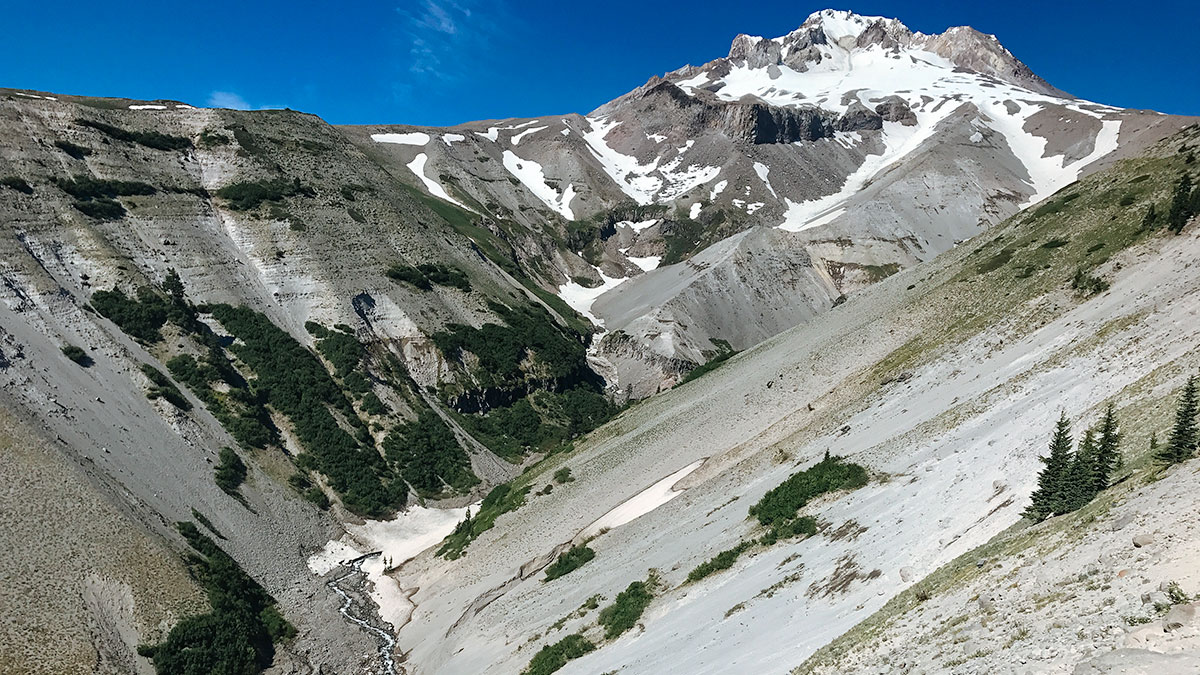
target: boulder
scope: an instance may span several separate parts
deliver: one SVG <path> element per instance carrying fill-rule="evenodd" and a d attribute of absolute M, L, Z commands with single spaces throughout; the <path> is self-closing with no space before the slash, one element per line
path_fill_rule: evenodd
<path fill-rule="evenodd" d="M 900 577 L 903 582 L 911 582 L 915 577 L 915 571 L 912 567 L 907 566 L 900 568 L 899 573 Z"/>
<path fill-rule="evenodd" d="M 893 95 L 886 98 L 880 103 L 876 105 L 875 112 L 881 117 L 883 121 L 897 122 L 905 126 L 912 126 L 917 124 L 918 120 L 906 101 L 898 96 Z"/>
<path fill-rule="evenodd" d="M 1153 536 L 1149 534 L 1140 534 L 1133 537 L 1132 542 L 1135 548 L 1141 548 L 1153 544 L 1155 540 Z"/>
<path fill-rule="evenodd" d="M 1179 604 L 1171 607 L 1163 618 L 1162 626 L 1165 631 L 1170 632 L 1184 627 L 1190 624 L 1194 621 L 1196 613 L 1196 604 Z"/>

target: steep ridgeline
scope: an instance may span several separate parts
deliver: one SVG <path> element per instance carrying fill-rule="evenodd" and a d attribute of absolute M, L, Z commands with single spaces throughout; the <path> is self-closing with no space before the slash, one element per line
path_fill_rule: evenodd
<path fill-rule="evenodd" d="M 526 459 L 562 449 L 615 413 L 585 353 L 591 326 L 542 285 L 532 264 L 466 212 L 399 183 L 336 130 L 313 116 L 287 111 L 246 113 L 200 109 L 168 101 L 149 103 L 0 90 L 0 223 L 0 400 L 5 413 L 0 439 L 24 438 L 19 452 L 5 453 L 5 475 L 34 474 L 49 460 L 78 466 L 83 480 L 63 485 L 105 505 L 48 528 L 40 521 L 62 501 L 37 481 L 10 480 L 15 503 L 46 504 L 47 511 L 15 509 L 7 550 L 59 551 L 45 536 L 66 537 L 95 517 L 94 534 L 134 563 L 97 553 L 81 568 L 25 564 L 38 556 L 5 558 L 3 576 L 30 580 L 50 595 L 91 598 L 88 615 L 65 619 L 59 603 L 5 599 L 29 606 L 31 626 L 67 624 L 59 652 L 49 661 L 22 629 L 0 635 L 4 663 L 52 663 L 65 672 L 98 660 L 128 673 L 138 644 L 167 664 L 189 651 L 224 609 L 210 615 L 162 540 L 186 550 L 175 524 L 195 522 L 218 541 L 205 555 L 226 569 L 235 559 L 294 625 L 303 657 L 291 651 L 291 629 L 254 627 L 256 664 L 296 661 L 347 673 L 362 668 L 359 655 L 375 653 L 368 636 L 340 617 L 338 601 L 304 564 L 304 557 L 341 533 L 341 522 L 388 517 L 424 499 L 464 505 L 520 471 Z M 242 672 L 229 658 L 244 652 L 244 641 L 207 645 L 209 668 Z M 38 439 L 64 456 L 44 461 L 26 447 Z M 164 616 L 193 616 L 169 637 Z M 161 595 L 147 579 L 170 579 Z"/>
<path fill-rule="evenodd" d="M 739 351 L 830 308 L 841 296 L 942 252 L 1090 172 L 1184 126 L 1191 120 L 1101 105 L 1074 98 L 1047 84 L 991 37 L 962 26 L 936 36 L 913 33 L 897 20 L 828 10 L 811 15 L 796 31 L 772 40 L 743 35 L 735 38 L 728 57 L 668 73 L 590 113 L 470 124 L 448 129 L 378 126 L 344 129 L 349 137 L 416 187 L 476 212 L 526 254 L 554 263 L 544 270 L 562 296 L 608 331 L 597 350 L 597 363 L 618 395 L 643 396 L 675 381 L 680 373 L 722 351 L 720 339 Z M 553 252 L 540 237 L 507 223 L 518 223 L 548 233 L 565 231 L 566 247 Z"/>

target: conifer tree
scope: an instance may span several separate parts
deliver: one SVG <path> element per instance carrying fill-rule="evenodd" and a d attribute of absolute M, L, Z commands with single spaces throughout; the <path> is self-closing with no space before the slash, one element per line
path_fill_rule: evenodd
<path fill-rule="evenodd" d="M 1157 452 L 1155 456 L 1159 461 L 1170 464 L 1181 462 L 1191 458 L 1195 455 L 1198 437 L 1197 422 L 1197 414 L 1200 409 L 1200 402 L 1197 398 L 1197 383 L 1195 375 L 1189 377 L 1181 394 L 1176 413 L 1175 423 L 1166 446 Z"/>
<path fill-rule="evenodd" d="M 1056 513 L 1063 513 L 1076 510 L 1087 504 L 1096 495 L 1094 474 L 1096 463 L 1097 444 L 1095 430 L 1090 428 L 1086 432 L 1072 461 L 1064 485 L 1063 509 Z"/>
<path fill-rule="evenodd" d="M 1041 458 L 1045 466 L 1039 474 L 1037 488 L 1032 496 L 1032 502 L 1023 515 L 1036 522 L 1040 522 L 1051 515 L 1066 512 L 1068 504 L 1068 491 L 1067 487 L 1073 462 L 1072 451 L 1073 440 L 1070 431 L 1070 423 L 1064 412 L 1060 416 L 1052 439 L 1049 445 L 1049 455 Z"/>
<path fill-rule="evenodd" d="M 1142 229 L 1148 230 L 1153 228 L 1157 219 L 1155 207 L 1152 203 L 1146 213 L 1142 222 Z"/>
<path fill-rule="evenodd" d="M 1093 493 L 1098 493 L 1109 486 L 1113 474 L 1119 467 L 1121 462 L 1119 425 L 1116 418 L 1113 404 L 1109 403 L 1099 427 L 1095 450 L 1093 465 Z"/>
<path fill-rule="evenodd" d="M 1185 172 L 1181 177 L 1173 194 L 1171 206 L 1168 215 L 1168 227 L 1174 234 L 1179 234 L 1192 214 L 1190 207 L 1190 200 L 1192 187 L 1190 175 Z"/>

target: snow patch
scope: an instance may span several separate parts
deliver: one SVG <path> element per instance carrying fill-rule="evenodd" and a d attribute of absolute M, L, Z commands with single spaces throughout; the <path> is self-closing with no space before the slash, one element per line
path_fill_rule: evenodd
<path fill-rule="evenodd" d="M 145 104 L 141 105 L 129 105 L 127 109 L 134 110 L 166 110 L 167 106 L 163 105 L 149 104 Z"/>
<path fill-rule="evenodd" d="M 583 531 L 580 535 L 585 538 L 597 535 L 600 531 L 621 526 L 655 509 L 682 494 L 682 490 L 674 491 L 673 486 L 702 465 L 706 459 L 700 459 L 662 479 L 608 512 Z"/>
<path fill-rule="evenodd" d="M 542 126 L 540 127 L 530 128 L 511 137 L 510 141 L 514 146 L 519 144 L 520 140 L 527 135 L 529 135 L 548 128 L 547 126 Z"/>
<path fill-rule="evenodd" d="M 655 256 L 639 257 L 627 256 L 627 259 L 632 263 L 640 268 L 644 271 L 648 272 L 658 268 L 662 260 L 662 256 Z"/>
<path fill-rule="evenodd" d="M 424 172 L 425 166 L 427 161 L 427 157 L 425 153 L 419 153 L 411 162 L 406 165 L 408 169 L 414 173 L 422 182 L 430 193 L 434 196 L 459 206 L 465 209 L 468 208 L 463 204 L 449 195 L 441 185 L 436 181 L 427 177 Z"/>
<path fill-rule="evenodd" d="M 599 296 L 626 281 L 628 277 L 616 278 L 608 277 L 603 272 L 596 268 L 602 280 L 602 284 L 594 288 L 589 288 L 570 280 L 559 287 L 557 295 L 571 307 L 581 314 L 585 316 L 595 324 L 602 327 L 604 322 L 590 312 L 591 306 Z"/>
<path fill-rule="evenodd" d="M 714 185 L 710 193 L 710 201 L 715 201 L 718 195 L 726 188 L 728 184 L 728 180 L 722 180 Z"/>
<path fill-rule="evenodd" d="M 449 146 L 456 142 L 460 142 L 465 140 L 466 138 L 464 135 L 455 133 L 447 133 L 442 136 L 442 141 L 448 146 Z"/>
<path fill-rule="evenodd" d="M 510 150 L 505 150 L 503 154 L 503 165 L 539 199 L 550 208 L 559 213 L 569 220 L 574 220 L 574 216 L 569 204 L 575 195 L 573 185 L 569 185 L 561 196 L 554 188 L 547 184 L 542 166 L 536 162 L 519 157 Z"/>
<path fill-rule="evenodd" d="M 769 167 L 759 162 L 754 162 L 753 167 L 755 171 L 773 197 L 778 198 L 778 196 L 772 186 L 768 178 L 769 172 Z"/>
<path fill-rule="evenodd" d="M 408 145 L 423 146 L 429 143 L 431 137 L 427 134 L 422 132 L 410 132 L 408 133 L 394 133 L 372 134 L 371 139 L 376 142 Z"/>
<path fill-rule="evenodd" d="M 695 220 L 700 214 L 703 205 L 699 202 L 694 202 L 691 206 L 689 212 L 689 219 Z"/>

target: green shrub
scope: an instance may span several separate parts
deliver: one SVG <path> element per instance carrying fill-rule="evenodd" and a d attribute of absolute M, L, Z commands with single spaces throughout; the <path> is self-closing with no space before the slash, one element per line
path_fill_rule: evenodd
<path fill-rule="evenodd" d="M 8 176 L 0 179 L 0 186 L 6 187 L 25 194 L 33 194 L 33 189 L 27 181 L 17 176 Z"/>
<path fill-rule="evenodd" d="M 169 135 L 154 131 L 130 131 L 101 122 L 78 118 L 76 123 L 96 130 L 118 140 L 135 143 L 157 150 L 181 150 L 191 148 L 193 143 L 187 138 Z"/>
<path fill-rule="evenodd" d="M 562 467 L 556 471 L 553 475 L 555 482 L 562 484 L 575 481 L 575 479 L 572 475 L 571 469 L 568 467 Z"/>
<path fill-rule="evenodd" d="M 1082 267 L 1076 270 L 1072 280 L 1072 288 L 1085 296 L 1089 296 L 1098 294 L 1108 290 L 1110 286 L 1109 282 L 1099 277 L 1094 276 L 1086 272 Z"/>
<path fill-rule="evenodd" d="M 456 526 L 455 530 L 444 539 L 436 554 L 450 560 L 460 557 L 471 541 L 494 526 L 495 521 L 500 515 L 517 509 L 525 503 L 525 498 L 532 486 L 515 489 L 508 483 L 498 485 L 491 490 L 481 503 L 478 513 L 472 517 L 468 511 L 468 516 Z"/>
<path fill-rule="evenodd" d="M 533 658 L 527 668 L 523 671 L 523 675 L 549 675 L 559 670 L 569 661 L 580 657 L 594 650 L 595 646 L 585 637 L 580 634 L 572 634 L 553 644 L 544 646 Z"/>
<path fill-rule="evenodd" d="M 315 343 L 318 350 L 334 367 L 337 375 L 343 378 L 349 374 L 358 366 L 363 354 L 362 346 L 352 332 L 345 332 L 338 330 L 330 331 L 313 322 L 305 322 L 306 329 L 317 338 Z M 319 329 L 320 335 L 313 331 Z"/>
<path fill-rule="evenodd" d="M 704 578 L 716 572 L 730 568 L 740 555 L 752 546 L 754 542 L 743 541 L 733 548 L 721 552 L 711 559 L 699 565 L 690 572 L 687 577 L 687 582 L 694 582 Z"/>
<path fill-rule="evenodd" d="M 129 298 L 121 290 L 98 291 L 93 294 L 91 304 L 100 314 L 114 322 L 123 332 L 147 343 L 161 342 L 162 336 L 160 331 L 167 321 L 168 315 L 168 302 L 147 285 L 138 289 L 138 299 Z"/>
<path fill-rule="evenodd" d="M 581 567 L 595 557 L 595 551 L 586 545 L 577 545 L 560 555 L 545 571 L 545 581 L 548 582 L 570 573 Z"/>
<path fill-rule="evenodd" d="M 90 366 L 94 363 L 93 359 L 89 356 L 85 350 L 75 345 L 69 344 L 61 348 L 62 353 L 73 362 L 85 368 Z"/>
<path fill-rule="evenodd" d="M 650 583 L 641 581 L 634 581 L 627 588 L 616 596 L 613 603 L 600 611 L 598 622 L 605 630 L 605 639 L 613 639 L 636 625 L 641 616 L 653 599 L 653 595 Z"/>
<path fill-rule="evenodd" d="M 404 479 L 424 496 L 435 496 L 444 492 L 447 487 L 457 490 L 465 490 L 477 484 L 479 480 L 470 469 L 470 460 L 452 432 L 438 415 L 430 410 L 421 410 L 417 421 L 397 426 L 388 435 L 382 443 L 386 456 Z"/>
<path fill-rule="evenodd" d="M 360 515 L 379 517 L 389 515 L 406 501 L 407 489 L 371 444 L 365 446 L 339 425 L 331 410 L 336 410 L 357 432 L 366 428 L 348 400 L 315 355 L 260 313 L 243 306 L 215 305 L 210 308 L 213 315 L 239 341 L 229 349 L 257 375 L 257 385 L 273 408 L 288 417 L 305 452 L 299 460 L 326 475 L 348 509 Z"/>
<path fill-rule="evenodd" d="M 868 479 L 867 472 L 862 466 L 844 461 L 842 457 L 832 456 L 827 452 L 823 460 L 808 469 L 794 474 L 778 486 L 767 492 L 748 512 L 766 526 L 786 525 L 796 518 L 797 511 L 810 500 L 825 493 L 843 489 L 854 489 L 865 485 Z"/>
<path fill-rule="evenodd" d="M 142 196 L 155 194 L 156 190 L 153 186 L 143 182 L 99 179 L 84 175 L 80 175 L 69 179 L 61 178 L 54 180 L 60 189 L 79 200 L 87 200 L 103 198 L 111 198 L 119 196 Z"/>
<path fill-rule="evenodd" d="M 409 284 L 422 290 L 432 290 L 433 284 L 457 288 L 467 293 L 472 289 L 469 279 L 463 271 L 458 268 L 440 264 L 421 264 L 416 266 L 394 265 L 388 268 L 385 274 L 391 279 Z"/>
<path fill-rule="evenodd" d="M 79 211 L 90 217 L 100 220 L 117 220 L 123 218 L 126 212 L 122 204 L 115 200 L 104 198 L 88 201 L 77 201 L 73 202 L 73 206 Z"/>
<path fill-rule="evenodd" d="M 91 149 L 63 140 L 55 140 L 54 145 L 71 157 L 78 160 L 82 160 L 86 156 L 92 154 Z"/>
<path fill-rule="evenodd" d="M 220 489 L 230 495 L 238 496 L 240 486 L 244 481 L 247 475 L 247 467 L 234 450 L 228 447 L 222 447 L 220 451 L 219 462 L 215 470 L 215 482 Z"/>
<path fill-rule="evenodd" d="M 364 411 L 370 415 L 375 416 L 380 416 L 387 415 L 390 411 L 388 407 L 372 392 L 367 391 L 363 396 L 361 402 Z"/>
<path fill-rule="evenodd" d="M 199 136 L 199 146 L 206 148 L 211 148 L 231 144 L 231 138 L 213 129 L 203 129 Z"/>
<path fill-rule="evenodd" d="M 176 526 L 195 553 L 186 558 L 192 575 L 206 591 L 212 608 L 209 613 L 186 617 L 179 621 L 160 644 L 138 646 L 138 653 L 151 659 L 158 675 L 203 675 L 218 673 L 244 675 L 258 673 L 270 666 L 274 656 L 274 644 L 293 637 L 296 631 L 279 612 L 273 597 L 243 571 L 235 561 L 191 522 L 180 522 Z"/>
<path fill-rule="evenodd" d="M 163 398 L 179 409 L 186 412 L 192 407 L 190 402 L 167 376 L 156 368 L 148 364 L 141 364 L 141 371 L 153 382 L 146 396 L 151 399 Z"/>
<path fill-rule="evenodd" d="M 218 190 L 216 195 L 227 201 L 231 209 L 239 211 L 253 210 L 265 202 L 276 202 L 292 196 L 315 196 L 315 192 L 301 184 L 298 178 L 290 180 L 281 178 L 272 180 L 252 181 L 231 184 Z"/>

